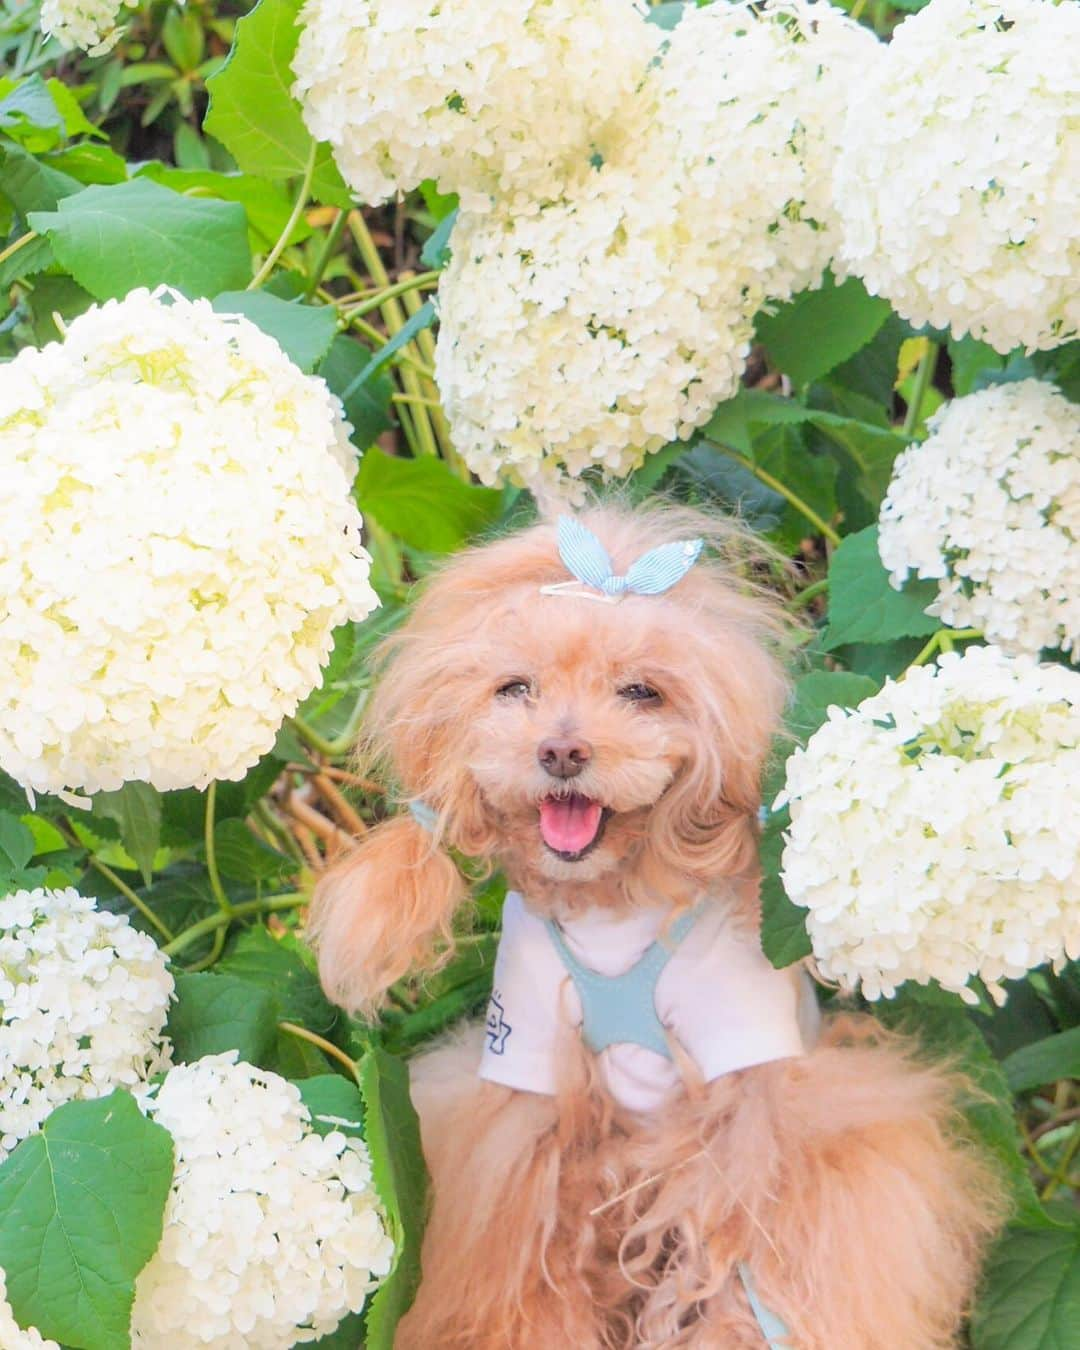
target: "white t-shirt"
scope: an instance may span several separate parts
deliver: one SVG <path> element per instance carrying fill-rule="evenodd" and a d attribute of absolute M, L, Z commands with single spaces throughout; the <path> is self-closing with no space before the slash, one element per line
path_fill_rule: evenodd
<path fill-rule="evenodd" d="M 756 935 L 737 930 L 724 903 L 708 902 L 665 966 L 656 982 L 655 1009 L 668 1033 L 694 1061 L 706 1082 L 739 1069 L 804 1053 L 816 1037 L 818 1013 L 808 977 L 800 969 L 775 970 L 762 953 Z M 567 1026 L 579 1028 L 583 1021 L 582 1001 L 544 920 L 531 911 L 521 895 L 511 891 L 506 899 L 479 1076 L 518 1089 L 554 1095 L 558 1080 L 558 1043 Z M 591 908 L 559 924 L 567 947 L 582 966 L 610 977 L 628 971 L 662 935 L 670 911 L 656 908 L 626 915 Z M 676 1063 L 653 1050 L 633 1043 L 617 1043 L 603 1050 L 598 1058 L 605 1085 L 616 1101 L 629 1110 L 652 1111 L 668 1100 L 682 1082 Z"/>

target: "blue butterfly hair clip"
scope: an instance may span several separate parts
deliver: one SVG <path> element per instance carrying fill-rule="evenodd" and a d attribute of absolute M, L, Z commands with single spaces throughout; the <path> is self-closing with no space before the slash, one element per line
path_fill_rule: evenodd
<path fill-rule="evenodd" d="M 666 592 L 682 579 L 699 558 L 703 545 L 702 538 L 676 541 L 651 549 L 636 559 L 622 576 L 615 576 L 610 558 L 600 540 L 574 517 L 563 515 L 557 521 L 557 538 L 560 557 L 574 580 L 540 587 L 543 594 L 566 594 L 607 603 L 615 603 L 626 594 L 655 595 Z"/>

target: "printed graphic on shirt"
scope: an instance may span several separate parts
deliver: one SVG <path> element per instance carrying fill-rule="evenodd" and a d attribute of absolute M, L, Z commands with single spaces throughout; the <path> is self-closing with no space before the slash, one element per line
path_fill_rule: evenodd
<path fill-rule="evenodd" d="M 506 1043 L 512 1031 L 512 1026 L 505 1021 L 500 991 L 494 989 L 490 1000 L 486 1017 L 485 1030 L 489 1050 L 492 1054 L 501 1055 L 505 1053 Z"/>

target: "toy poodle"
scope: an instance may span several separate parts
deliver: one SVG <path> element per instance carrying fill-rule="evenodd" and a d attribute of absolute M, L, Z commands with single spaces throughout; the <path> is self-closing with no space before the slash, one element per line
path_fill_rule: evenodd
<path fill-rule="evenodd" d="M 370 1014 L 397 979 L 447 959 L 454 915 L 469 893 L 449 849 L 502 870 L 510 885 L 487 1019 L 447 1038 L 413 1061 L 412 1082 L 432 1184 L 420 1292 L 397 1337 L 406 1350 L 538 1350 L 686 1346 L 744 1350 L 935 1350 L 956 1345 L 986 1243 L 1004 1218 L 1003 1185 L 957 1126 L 965 1082 L 863 1014 L 820 1015 L 805 972 L 774 969 L 760 952 L 757 867 L 761 775 L 788 693 L 780 654 L 789 625 L 778 598 L 754 583 L 744 530 L 665 506 L 633 511 L 606 505 L 536 526 L 455 557 L 425 585 L 406 625 L 388 641 L 367 728 L 368 749 L 387 764 L 411 809 L 374 827 L 319 883 L 311 919 L 326 991 L 346 1008 Z"/>

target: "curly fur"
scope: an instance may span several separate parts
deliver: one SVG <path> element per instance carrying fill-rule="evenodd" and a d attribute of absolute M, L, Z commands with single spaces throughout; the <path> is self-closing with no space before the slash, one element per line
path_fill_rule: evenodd
<path fill-rule="evenodd" d="M 474 1030 L 435 1047 L 416 1063 L 412 1080 L 432 1182 L 432 1209 L 423 1252 L 424 1280 L 397 1342 L 408 1350 L 697 1346 L 760 1350 L 762 1337 L 734 1268 L 749 1261 L 763 1299 L 787 1321 L 797 1350 L 941 1350 L 953 1346 L 974 1288 L 982 1250 L 1006 1213 L 1001 1182 L 956 1128 L 964 1081 L 867 1017 L 829 1017 L 821 1041 L 804 1057 L 751 1068 L 704 1085 L 686 1064 L 684 1093 L 654 1118 L 621 1112 L 607 1095 L 577 1034 L 568 1030 L 558 1097 L 513 1091 L 477 1078 L 480 1041 Z M 787 694 L 780 652 L 789 630 L 775 596 L 753 585 L 753 547 L 738 527 L 667 508 L 631 513 L 607 506 L 584 514 L 621 571 L 647 547 L 703 533 L 717 546 L 718 561 L 698 565 L 669 594 L 610 605 L 540 594 L 540 586 L 565 578 L 547 523 L 457 557 L 427 584 L 408 622 L 386 645 L 365 748 L 394 774 L 406 797 L 422 798 L 440 813 L 434 840 L 407 816 L 379 825 L 320 883 L 313 913 L 327 992 L 347 1007 L 370 1010 L 405 971 L 441 961 L 465 887 L 441 845 L 502 868 L 535 908 L 564 916 L 580 906 L 689 905 L 723 879 L 743 919 L 757 922 L 756 852 L 760 773 Z M 613 811 L 601 842 L 581 861 L 565 861 L 545 848 L 537 826 L 539 802 L 552 785 L 536 762 L 536 745 L 551 734 L 585 735 L 594 755 L 574 787 Z M 616 695 L 621 684 L 644 680 L 663 692 L 656 707 L 632 707 Z M 507 701 L 496 690 L 515 678 L 529 681 L 531 697 Z"/>

